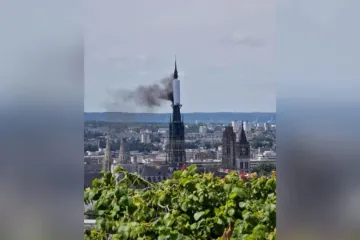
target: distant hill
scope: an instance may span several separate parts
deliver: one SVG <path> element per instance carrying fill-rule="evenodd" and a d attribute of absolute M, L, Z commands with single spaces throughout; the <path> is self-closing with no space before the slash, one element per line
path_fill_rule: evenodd
<path fill-rule="evenodd" d="M 272 122 L 276 122 L 276 113 L 255 112 L 251 113 L 231 112 L 213 112 L 209 113 L 201 112 L 197 112 L 193 113 L 183 113 L 184 122 L 191 123 L 195 123 L 195 121 L 203 122 L 205 123 L 209 122 L 220 123 L 228 123 L 234 120 L 246 120 L 252 122 L 256 121 L 261 122 L 266 122 L 272 120 Z M 169 113 L 136 113 L 114 112 L 84 112 L 84 121 L 95 121 L 118 122 L 155 122 L 164 123 L 169 121 L 171 114 Z"/>

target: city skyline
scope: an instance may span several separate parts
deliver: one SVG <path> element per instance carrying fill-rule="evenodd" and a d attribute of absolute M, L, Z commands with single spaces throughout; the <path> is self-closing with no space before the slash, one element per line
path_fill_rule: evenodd
<path fill-rule="evenodd" d="M 172 73 L 174 55 L 178 60 L 179 76 L 182 86 L 181 100 L 183 105 L 182 112 L 276 112 L 275 84 L 273 79 L 272 64 L 274 58 L 275 2 L 250 1 L 228 1 L 224 3 L 213 1 L 196 1 L 169 2 L 161 0 L 149 3 L 145 1 L 138 3 L 109 1 L 105 3 L 90 2 L 89 27 L 86 31 L 85 64 L 85 112 L 105 112 L 109 111 L 124 112 L 171 112 L 171 104 L 165 102 L 162 107 L 149 110 L 119 101 L 114 101 L 114 95 L 117 91 L 132 89 L 139 85 L 146 85 L 154 83 Z"/>

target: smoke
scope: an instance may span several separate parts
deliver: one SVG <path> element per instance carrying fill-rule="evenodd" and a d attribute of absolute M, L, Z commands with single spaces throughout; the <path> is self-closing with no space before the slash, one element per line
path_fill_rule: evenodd
<path fill-rule="evenodd" d="M 143 108 L 150 110 L 154 108 L 159 107 L 167 101 L 173 102 L 173 97 L 172 80 L 174 79 L 173 74 L 164 78 L 157 83 L 155 83 L 148 85 L 142 85 L 133 90 L 125 90 L 121 89 L 113 91 L 113 101 L 108 103 L 107 104 L 107 108 L 114 111 L 116 107 L 118 112 L 124 105 L 129 104 L 134 104 L 138 107 Z"/>
<path fill-rule="evenodd" d="M 145 85 L 139 86 L 134 90 L 125 95 L 124 98 L 125 101 L 133 101 L 136 105 L 143 106 L 149 108 L 157 107 L 161 106 L 164 101 L 169 101 L 173 102 L 173 92 L 172 85 L 173 75 L 165 78 L 160 81 L 160 83 L 156 83 L 149 85 Z"/>

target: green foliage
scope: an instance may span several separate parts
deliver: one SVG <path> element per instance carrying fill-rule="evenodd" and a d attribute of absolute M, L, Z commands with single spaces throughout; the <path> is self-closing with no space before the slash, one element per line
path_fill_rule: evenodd
<path fill-rule="evenodd" d="M 276 171 L 276 166 L 274 164 L 270 163 L 262 163 L 260 164 L 256 167 L 253 168 L 252 171 L 262 175 L 269 175 L 273 172 L 271 171 Z"/>
<path fill-rule="evenodd" d="M 149 239 L 190 239 L 221 239 L 224 229 L 228 226 L 230 221 L 234 223 L 233 239 L 254 240 L 268 239 L 275 240 L 276 234 L 276 177 L 267 178 L 263 177 L 259 178 L 255 175 L 246 181 L 241 180 L 234 172 L 222 179 L 215 177 L 210 173 L 198 174 L 195 166 L 190 166 L 187 170 L 174 172 L 174 178 L 154 184 L 149 183 L 135 174 L 129 173 L 120 168 L 116 171 L 124 173 L 124 177 L 118 185 L 110 173 L 104 174 L 102 178 L 94 180 L 92 188 L 85 189 L 84 203 L 93 203 L 98 216 L 95 229 L 85 233 L 85 239 L 100 240 L 109 238 L 123 240 L 141 239 L 145 240 Z M 136 189 L 132 186 L 143 186 L 143 189 Z"/>

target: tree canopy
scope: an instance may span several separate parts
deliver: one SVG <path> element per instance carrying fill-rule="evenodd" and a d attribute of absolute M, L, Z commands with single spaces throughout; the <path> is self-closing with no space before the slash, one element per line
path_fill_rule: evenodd
<path fill-rule="evenodd" d="M 134 240 L 159 239 L 220 239 L 224 234 L 231 235 L 231 239 L 253 240 L 258 239 L 268 239 L 274 240 L 276 235 L 276 179 L 275 175 L 268 178 L 264 177 L 259 177 L 255 174 L 247 179 L 242 179 L 234 172 L 229 173 L 225 178 L 214 177 L 212 173 L 200 174 L 194 165 L 185 170 L 174 172 L 173 178 L 154 184 L 149 183 L 138 175 L 127 172 L 123 169 L 117 167 L 116 171 L 122 173 L 123 177 L 118 184 L 111 173 L 105 173 L 101 179 L 95 179 L 92 188 L 85 189 L 84 203 L 92 203 L 97 219 L 95 229 L 85 232 L 85 239 L 99 240 L 108 239 Z M 226 229 L 229 225 L 234 227 L 230 232 Z"/>

